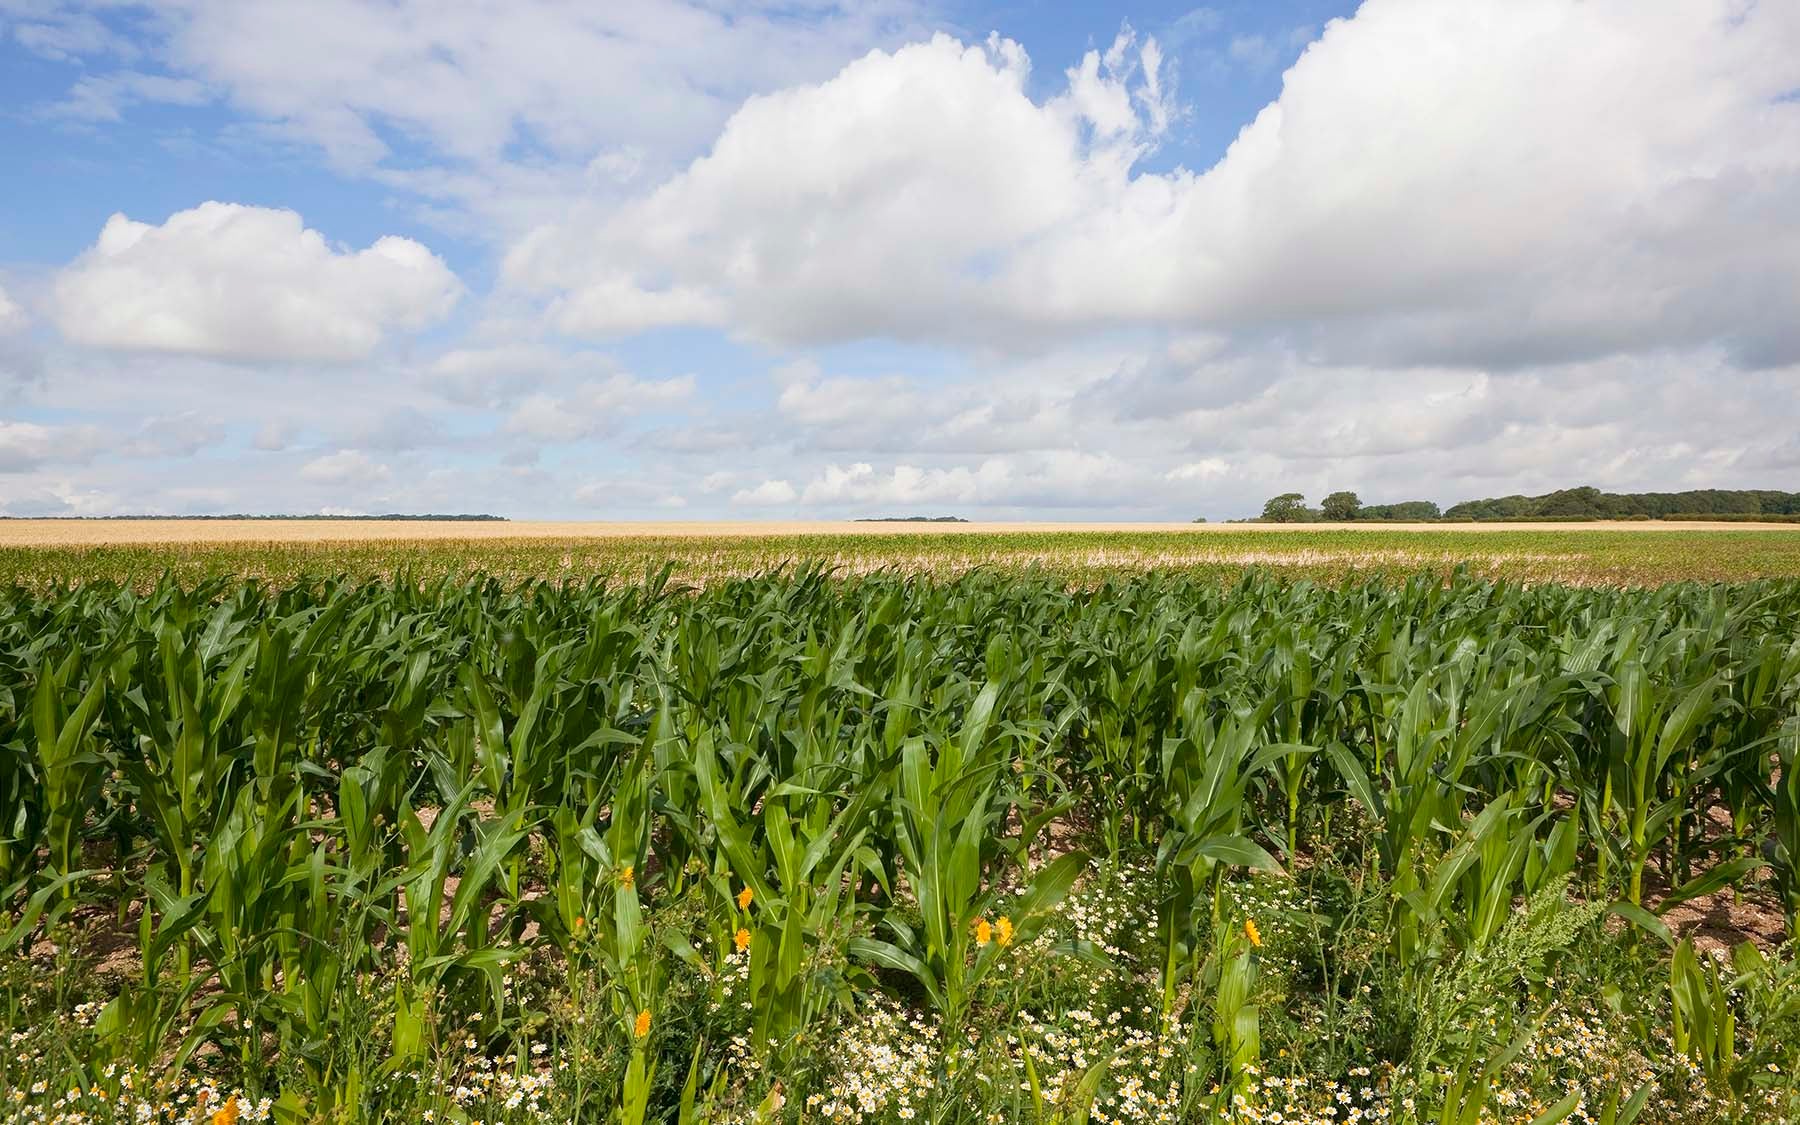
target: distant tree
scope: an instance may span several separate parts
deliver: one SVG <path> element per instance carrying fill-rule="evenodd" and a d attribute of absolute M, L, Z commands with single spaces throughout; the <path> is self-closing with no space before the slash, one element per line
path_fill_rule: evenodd
<path fill-rule="evenodd" d="M 1268 522 L 1301 522 L 1307 519 L 1309 514 L 1305 507 L 1303 494 L 1296 492 L 1282 494 L 1269 500 L 1265 504 L 1261 518 Z"/>
<path fill-rule="evenodd" d="M 1325 520 L 1339 522 L 1355 520 L 1362 504 L 1358 496 L 1354 491 L 1337 491 L 1326 496 L 1321 505 L 1321 513 Z"/>
<path fill-rule="evenodd" d="M 1590 485 L 1551 493 L 1536 500 L 1534 515 L 1580 518 L 1602 518 L 1613 513 L 1607 510 L 1602 493 Z"/>
<path fill-rule="evenodd" d="M 1359 510 L 1359 518 L 1365 520 L 1393 520 L 1422 521 L 1437 520 L 1442 516 L 1439 507 L 1435 502 L 1419 500 L 1387 504 L 1365 505 Z"/>

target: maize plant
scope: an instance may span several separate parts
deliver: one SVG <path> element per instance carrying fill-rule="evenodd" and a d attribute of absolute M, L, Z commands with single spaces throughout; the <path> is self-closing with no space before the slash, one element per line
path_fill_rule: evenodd
<path fill-rule="evenodd" d="M 1681 1120 L 1674 1087 L 1759 1122 L 1800 1112 L 1789 1063 L 1800 1028 L 1791 956 L 1775 950 L 1800 908 L 1800 583 L 1770 581 L 1628 590 L 1489 582 L 1470 573 L 1328 583 L 1155 572 L 1073 589 L 1053 575 L 980 570 L 938 581 L 804 564 L 686 589 L 666 566 L 622 582 L 397 572 L 378 582 L 325 577 L 0 589 L 0 993 L 20 1044 L 46 1025 L 43 1073 L 22 1045 L 0 1061 L 0 1081 L 76 1092 L 110 1097 L 203 1072 L 285 1119 L 527 1120 L 525 1107 L 587 1121 L 846 1120 L 963 1120 L 1313 1119 L 1261 1098 L 1329 1054 L 1335 1095 L 1372 1098 L 1362 1119 L 1474 1122 L 1501 1114 L 1505 1083 L 1531 1081 L 1538 1119 Z M 1780 918 L 1726 966 L 1696 956 L 1675 904 Z M 1618 1050 L 1539 1050 L 1563 994 L 1612 973 L 1579 1002 Z M 65 991 L 96 981 L 79 1017 L 32 1006 L 43 981 Z M 1631 1068 L 1570 1077 L 1615 1055 Z"/>

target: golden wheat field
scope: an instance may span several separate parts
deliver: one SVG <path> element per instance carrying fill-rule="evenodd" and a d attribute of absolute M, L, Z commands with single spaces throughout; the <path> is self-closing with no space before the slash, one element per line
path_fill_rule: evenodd
<path fill-rule="evenodd" d="M 225 576 L 282 584 L 303 576 L 378 578 L 484 574 L 510 581 L 637 581 L 666 567 L 685 586 L 812 565 L 841 576 L 886 572 L 947 577 L 978 570 L 1041 572 L 1083 585 L 1157 570 L 1231 580 L 1252 568 L 1333 583 L 1465 570 L 1477 576 L 1533 583 L 1628 586 L 1685 580 L 1732 581 L 1800 576 L 1800 526 L 1729 523 L 1307 525 L 829 522 L 634 523 L 316 520 L 156 520 L 0 520 L 0 581 L 32 585 L 111 581 L 143 587 L 167 573 L 185 583 Z"/>

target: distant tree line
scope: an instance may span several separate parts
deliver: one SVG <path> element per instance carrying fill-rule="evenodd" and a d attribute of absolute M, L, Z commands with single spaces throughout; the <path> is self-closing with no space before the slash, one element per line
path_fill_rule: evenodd
<path fill-rule="evenodd" d="M 1317 508 L 1308 507 L 1302 493 L 1290 492 L 1269 499 L 1255 522 L 1454 521 L 1554 521 L 1644 519 L 1800 520 L 1800 493 L 1765 490 L 1695 490 L 1667 493 L 1608 493 L 1592 487 L 1577 487 L 1535 496 L 1520 495 L 1464 501 L 1440 512 L 1437 503 L 1421 500 L 1364 505 L 1354 491 L 1337 491 L 1326 496 Z"/>
<path fill-rule="evenodd" d="M 904 517 L 867 517 L 859 518 L 853 522 L 894 522 L 917 523 L 925 522 L 932 523 L 965 523 L 969 522 L 966 518 L 955 516 L 922 516 L 916 515 Z"/>
<path fill-rule="evenodd" d="M 1294 522 L 1410 521 L 1435 520 L 1443 517 L 1437 503 L 1426 500 L 1401 501 L 1396 503 L 1363 505 L 1355 492 L 1339 491 L 1326 496 L 1317 509 L 1306 506 L 1303 493 L 1285 493 L 1268 501 L 1258 522 L 1289 523 Z"/>
<path fill-rule="evenodd" d="M 1765 490 L 1695 490 L 1680 492 L 1632 493 L 1608 493 L 1592 487 L 1579 487 L 1531 497 L 1521 495 L 1466 501 L 1452 506 L 1444 515 L 1450 519 L 1496 520 L 1554 518 L 1605 519 L 1730 515 L 1741 516 L 1773 515 L 1782 516 L 1800 515 L 1800 493 Z"/>

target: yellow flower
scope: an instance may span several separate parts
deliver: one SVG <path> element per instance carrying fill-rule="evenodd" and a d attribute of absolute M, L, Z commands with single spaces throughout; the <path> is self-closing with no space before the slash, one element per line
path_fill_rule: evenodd
<path fill-rule="evenodd" d="M 1263 944 L 1260 933 L 1253 920 L 1247 918 L 1244 924 L 1244 933 L 1254 947 L 1259 947 Z"/>
<path fill-rule="evenodd" d="M 747 910 L 753 899 L 753 891 L 747 884 L 739 893 L 736 897 L 737 904 L 741 910 Z"/>
<path fill-rule="evenodd" d="M 635 1038 L 642 1039 L 648 1035 L 651 1024 L 651 1012 L 647 1008 L 640 1011 L 636 1017 L 633 1030 Z"/>
<path fill-rule="evenodd" d="M 239 1117 L 240 1111 L 237 1097 L 234 1093 L 227 1100 L 221 1108 L 213 1113 L 211 1120 L 212 1125 L 235 1125 Z"/>
<path fill-rule="evenodd" d="M 740 952 L 746 951 L 751 942 L 751 932 L 746 928 L 739 928 L 734 935 L 735 948 Z"/>
<path fill-rule="evenodd" d="M 1013 925 L 1008 916 L 1001 916 L 996 922 L 994 927 L 999 945 L 1003 947 L 1009 946 L 1013 940 L 1014 932 Z"/>
<path fill-rule="evenodd" d="M 986 919 L 978 919 L 974 927 L 975 935 L 978 945 L 986 946 L 992 939 L 992 927 Z"/>
<path fill-rule="evenodd" d="M 622 888 L 632 888 L 635 884 L 635 869 L 634 865 L 626 865 L 623 869 L 619 876 L 619 883 Z"/>

